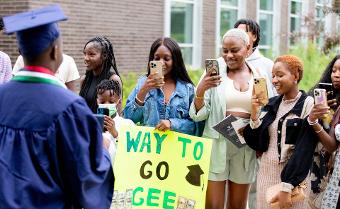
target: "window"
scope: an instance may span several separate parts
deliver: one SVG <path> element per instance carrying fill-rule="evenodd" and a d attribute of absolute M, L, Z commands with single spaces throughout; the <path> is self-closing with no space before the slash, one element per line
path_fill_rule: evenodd
<path fill-rule="evenodd" d="M 301 31 L 301 26 L 302 8 L 302 0 L 291 0 L 290 3 L 290 28 L 289 45 L 291 46 L 296 44 L 297 42 L 298 44 L 298 38 L 299 34 Z"/>
<path fill-rule="evenodd" d="M 318 46 L 322 46 L 323 44 L 324 33 L 325 27 L 324 29 L 325 21 L 325 16 L 323 10 L 324 4 L 324 0 L 317 0 L 316 3 L 315 13 L 316 31 L 316 42 Z"/>
<path fill-rule="evenodd" d="M 202 28 L 197 24 L 200 22 L 198 4 L 199 0 L 167 0 L 166 3 L 165 35 L 171 37 L 176 40 L 180 47 L 182 52 L 185 64 L 190 65 L 196 66 L 200 66 L 200 33 L 199 29 Z"/>
<path fill-rule="evenodd" d="M 260 0 L 259 3 L 259 9 L 260 7 L 259 14 L 259 22 L 258 20 L 261 30 L 261 39 L 259 45 L 259 47 L 260 51 L 266 55 L 271 52 L 270 51 L 272 46 L 273 41 L 273 26 L 274 8 L 274 4 L 273 0 Z"/>
<path fill-rule="evenodd" d="M 222 37 L 229 29 L 233 28 L 235 23 L 238 19 L 240 15 L 239 14 L 239 9 L 240 5 L 239 0 L 218 0 L 217 3 L 217 11 L 220 11 L 217 15 L 217 28 L 216 33 L 217 31 L 216 38 L 216 52 L 217 56 L 220 54 Z"/>

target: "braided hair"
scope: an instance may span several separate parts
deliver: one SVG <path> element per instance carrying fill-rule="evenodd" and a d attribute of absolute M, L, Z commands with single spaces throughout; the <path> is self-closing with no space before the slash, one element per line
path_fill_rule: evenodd
<path fill-rule="evenodd" d="M 113 74 L 118 75 L 120 78 L 120 75 L 117 69 L 116 62 L 111 42 L 105 37 L 96 37 L 91 39 L 85 44 L 84 49 L 85 51 L 85 49 L 88 44 L 93 42 L 98 44 L 98 48 L 99 46 L 101 50 L 101 56 L 103 59 L 102 70 L 98 78 L 99 79 L 94 80 L 94 75 L 92 71 L 90 70 L 86 71 L 85 76 L 85 78 L 81 86 L 80 92 L 79 95 L 85 98 L 85 97 L 88 93 L 91 86 L 92 82 L 96 82 L 94 86 L 98 85 L 100 81 L 107 79 L 111 79 L 110 78 Z M 92 95 L 90 95 L 90 101 L 87 101 L 88 105 L 93 112 L 96 112 L 97 106 L 96 98 L 96 94 Z"/>
<path fill-rule="evenodd" d="M 240 25 L 242 24 L 246 25 L 246 32 L 250 32 L 257 37 L 253 44 L 253 48 L 256 48 L 258 45 L 260 41 L 260 27 L 257 22 L 251 19 L 240 19 L 234 24 L 234 28 L 236 28 Z"/>
<path fill-rule="evenodd" d="M 119 98 L 121 95 L 121 90 L 120 83 L 118 81 L 114 80 L 105 80 L 107 79 L 103 80 L 97 85 L 97 95 L 101 95 L 102 94 L 106 91 L 109 90 L 110 92 L 110 96 L 117 95 Z"/>

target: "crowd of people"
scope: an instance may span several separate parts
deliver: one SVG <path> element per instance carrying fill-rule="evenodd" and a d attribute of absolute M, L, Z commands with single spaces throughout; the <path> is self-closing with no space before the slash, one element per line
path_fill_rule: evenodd
<path fill-rule="evenodd" d="M 109 208 L 112 198 L 114 179 L 112 164 L 119 141 L 119 127 L 123 125 L 151 126 L 161 131 L 170 130 L 211 139 L 212 147 L 206 201 L 206 209 L 249 209 L 283 208 L 306 209 L 340 209 L 340 107 L 340 55 L 335 56 L 326 68 L 319 82 L 307 93 L 299 89 L 299 82 L 303 79 L 304 69 L 302 61 L 295 55 L 280 55 L 273 62 L 259 53 L 260 28 L 256 21 L 249 19 L 237 20 L 233 29 L 227 30 L 222 39 L 221 57 L 217 58 L 219 73 L 204 72 L 196 87 L 187 71 L 179 45 L 173 38 L 160 37 L 151 44 L 146 73 L 136 81 L 136 86 L 128 96 L 126 106 L 123 108 L 123 83 L 117 66 L 112 43 L 108 38 L 99 36 L 91 39 L 84 45 L 83 53 L 86 72 L 84 76 L 80 76 L 73 58 L 62 52 L 60 31 L 57 22 L 68 19 L 57 4 L 26 13 L 17 14 L 3 18 L 5 33 L 16 33 L 20 54 L 12 70 L 11 61 L 6 53 L 0 52 L 0 176 L 5 180 L 0 182 L 0 208 Z M 229 116 L 233 116 L 244 125 L 237 131 L 246 143 L 238 147 L 212 127 Z M 318 83 L 329 83 L 333 89 L 327 93 L 333 95 L 327 105 L 314 103 L 314 90 L 319 88 Z M 255 78 L 265 78 L 269 100 L 267 104 L 261 103 L 263 94 L 256 94 L 254 87 Z M 101 107 L 109 109 L 109 113 L 102 118 L 103 128 L 95 115 Z M 154 61 L 161 61 L 162 72 L 151 71 L 150 63 Z M 75 85 L 80 82 L 79 96 Z M 24 18 L 32 14 L 35 18 Z M 330 118 L 327 125 L 324 118 Z"/>

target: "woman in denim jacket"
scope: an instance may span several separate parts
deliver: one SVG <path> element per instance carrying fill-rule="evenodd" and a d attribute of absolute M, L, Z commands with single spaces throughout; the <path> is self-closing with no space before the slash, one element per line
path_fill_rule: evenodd
<path fill-rule="evenodd" d="M 123 113 L 124 117 L 142 125 L 154 127 L 161 131 L 171 130 L 193 135 L 196 132 L 195 127 L 196 125 L 189 116 L 189 108 L 194 96 L 194 86 L 187 72 L 179 46 L 173 39 L 165 37 L 157 39 L 152 45 L 150 50 L 147 75 L 139 78 L 137 85 L 129 95 L 126 106 Z M 151 74 L 149 64 L 151 60 L 162 61 L 163 65 L 163 77 L 159 76 L 157 72 Z"/>

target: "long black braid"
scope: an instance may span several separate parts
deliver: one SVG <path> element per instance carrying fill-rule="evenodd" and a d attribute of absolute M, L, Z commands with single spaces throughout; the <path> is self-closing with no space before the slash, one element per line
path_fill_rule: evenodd
<path fill-rule="evenodd" d="M 79 95 L 85 98 L 89 91 L 91 87 L 92 82 L 96 82 L 95 85 L 92 85 L 96 87 L 100 82 L 101 81 L 106 79 L 110 79 L 111 76 L 115 74 L 119 76 L 120 78 L 120 75 L 117 69 L 115 58 L 112 45 L 110 41 L 105 37 L 95 37 L 90 40 L 85 44 L 84 49 L 84 51 L 86 47 L 89 43 L 93 42 L 98 43 L 98 44 L 101 49 L 101 55 L 103 59 L 102 71 L 98 77 L 98 79 L 94 80 L 94 75 L 92 71 L 90 70 L 86 71 L 85 76 L 85 78 L 81 86 L 80 92 Z M 87 101 L 87 103 L 90 108 L 93 112 L 96 112 L 98 105 L 97 107 L 96 95 L 96 91 L 94 91 L 94 94 L 89 96 L 91 99 Z"/>

